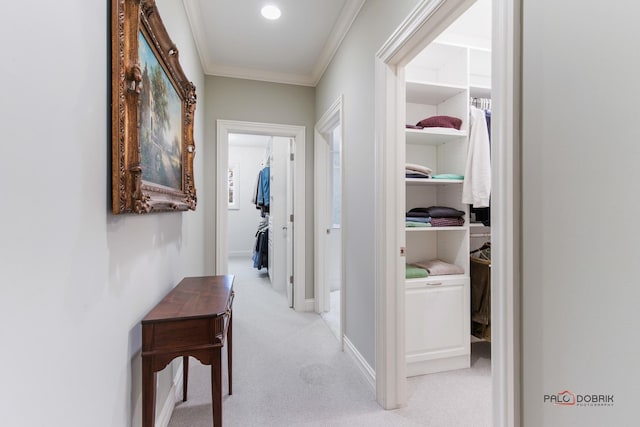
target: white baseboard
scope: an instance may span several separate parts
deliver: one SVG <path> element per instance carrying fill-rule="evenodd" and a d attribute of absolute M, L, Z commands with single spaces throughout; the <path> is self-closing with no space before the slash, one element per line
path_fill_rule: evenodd
<path fill-rule="evenodd" d="M 176 373 L 172 382 L 171 388 L 159 414 L 156 420 L 155 427 L 167 427 L 170 421 L 176 402 L 182 399 L 183 386 L 182 388 L 183 380 L 183 363 L 181 359 L 178 365 Z"/>
<path fill-rule="evenodd" d="M 309 299 L 305 299 L 305 300 L 302 311 L 309 312 L 315 312 L 315 299 L 313 298 Z"/>
<path fill-rule="evenodd" d="M 376 387 L 376 377 L 375 370 L 371 367 L 360 353 L 345 335 L 344 340 L 345 352 L 351 356 L 356 363 L 358 368 L 374 391 L 375 393 Z"/>

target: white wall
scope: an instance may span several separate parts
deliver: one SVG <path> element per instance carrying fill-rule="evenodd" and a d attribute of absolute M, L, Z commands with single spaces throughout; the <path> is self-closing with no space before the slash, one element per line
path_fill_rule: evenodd
<path fill-rule="evenodd" d="M 638 337 L 638 308 L 640 301 L 638 265 L 640 195 L 637 172 L 640 153 L 638 115 L 640 57 L 638 53 L 640 4 L 634 1 L 588 2 L 577 0 L 524 1 L 523 86 L 523 296 L 523 418 L 525 427 L 550 426 L 629 426 L 638 424 L 637 405 L 640 394 L 640 341 Z M 562 407 L 544 403 L 544 395 L 557 393 L 567 389 L 577 394 L 614 394 L 614 407 Z"/>
<path fill-rule="evenodd" d="M 0 101 L 0 124 L 3 150 L 0 159 L 0 190 L 2 209 L 0 216 L 0 330 L 2 378 L 0 392 L 0 412 L 3 426 L 140 426 L 140 320 L 183 276 L 204 274 L 204 244 L 203 105 L 197 105 L 195 121 L 195 175 L 199 204 L 197 212 L 114 216 L 110 214 L 110 93 L 109 2 L 94 0 L 71 0 L 64 2 L 11 2 L 4 4 L 0 20 L 0 36 L 5 42 L 0 78 L 5 83 Z M 204 79 L 181 2 L 158 0 L 159 7 L 170 34 L 180 50 L 181 65 L 197 87 L 199 100 L 203 100 Z M 173 376 L 170 367 L 159 375 L 158 407 L 164 401 Z"/>
<path fill-rule="evenodd" d="M 316 88 L 316 122 L 340 95 L 344 95 L 343 185 L 344 191 L 343 222 L 342 229 L 345 241 L 346 335 L 371 366 L 375 366 L 375 334 L 374 229 L 374 60 L 377 51 L 418 2 L 417 0 L 397 0 L 392 2 L 381 0 L 367 0 L 360 13 Z"/>
<path fill-rule="evenodd" d="M 247 256 L 247 263 L 251 260 L 250 256 L 254 248 L 256 228 L 261 220 L 260 212 L 252 201 L 253 196 L 255 192 L 258 173 L 261 169 L 261 164 L 265 159 L 265 155 L 270 136 L 241 135 L 232 135 L 241 145 L 234 143 L 230 143 L 228 152 L 229 164 L 237 164 L 239 168 L 238 210 L 228 210 L 228 252 L 229 256 L 238 255 Z M 251 138 L 249 143 L 246 138 Z"/>
<path fill-rule="evenodd" d="M 206 124 L 205 131 L 207 143 L 204 155 L 206 165 L 216 166 L 216 129 L 215 124 L 217 119 L 306 126 L 306 157 L 305 161 L 306 166 L 306 187 L 305 191 L 307 223 L 306 236 L 306 298 L 313 298 L 313 134 L 315 103 L 315 89 L 311 87 L 281 84 L 213 76 L 207 76 L 205 94 Z M 214 183 L 212 187 L 205 190 L 205 203 L 207 212 L 211 212 L 205 225 L 206 240 L 205 259 L 213 261 L 215 253 L 215 167 L 209 167 L 206 172 L 207 183 Z M 207 268 L 213 273 L 215 267 L 208 264 Z"/>

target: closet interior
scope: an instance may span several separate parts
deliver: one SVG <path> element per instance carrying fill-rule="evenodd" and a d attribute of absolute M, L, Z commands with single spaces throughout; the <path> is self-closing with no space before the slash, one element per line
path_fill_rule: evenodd
<path fill-rule="evenodd" d="M 490 0 L 480 0 L 414 58 L 405 68 L 406 93 L 405 160 L 405 220 L 401 227 L 405 242 L 405 307 L 407 376 L 414 376 L 470 367 L 472 341 L 490 341 L 490 251 L 491 247 L 490 208 L 491 173 L 490 160 L 491 77 Z M 478 31 L 483 37 L 474 37 L 473 29 L 485 26 Z"/>
<path fill-rule="evenodd" d="M 271 140 L 269 140 L 264 159 L 261 163 L 258 171 L 254 188 L 252 202 L 260 214 L 260 219 L 258 223 L 252 257 L 253 263 L 253 267 L 259 270 L 269 267 L 269 247 L 272 246 L 272 238 L 270 238 L 270 198 L 271 176 L 270 172 L 271 158 Z"/>

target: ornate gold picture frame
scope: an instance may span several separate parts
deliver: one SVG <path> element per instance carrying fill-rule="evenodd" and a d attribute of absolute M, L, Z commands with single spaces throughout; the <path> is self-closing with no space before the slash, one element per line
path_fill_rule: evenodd
<path fill-rule="evenodd" d="M 196 100 L 195 86 L 187 79 L 179 62 L 178 50 L 171 40 L 159 14 L 154 0 L 112 0 L 112 210 L 113 214 L 195 210 L 197 202 L 193 171 L 195 148 L 193 137 L 193 123 Z"/>

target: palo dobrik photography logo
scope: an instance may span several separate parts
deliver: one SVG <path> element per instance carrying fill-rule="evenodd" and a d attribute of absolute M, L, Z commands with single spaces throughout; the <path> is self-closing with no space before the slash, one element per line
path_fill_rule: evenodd
<path fill-rule="evenodd" d="M 596 394 L 576 394 L 569 390 L 564 390 L 555 394 L 544 394 L 544 403 L 547 403 L 559 406 L 577 406 L 600 407 L 610 407 L 614 405 L 614 395 Z"/>
<path fill-rule="evenodd" d="M 547 401 L 547 397 L 549 397 L 549 401 L 555 405 L 566 406 L 576 406 L 576 394 L 568 390 L 563 390 L 565 391 L 560 392 L 555 395 L 545 396 L 545 401 Z"/>

